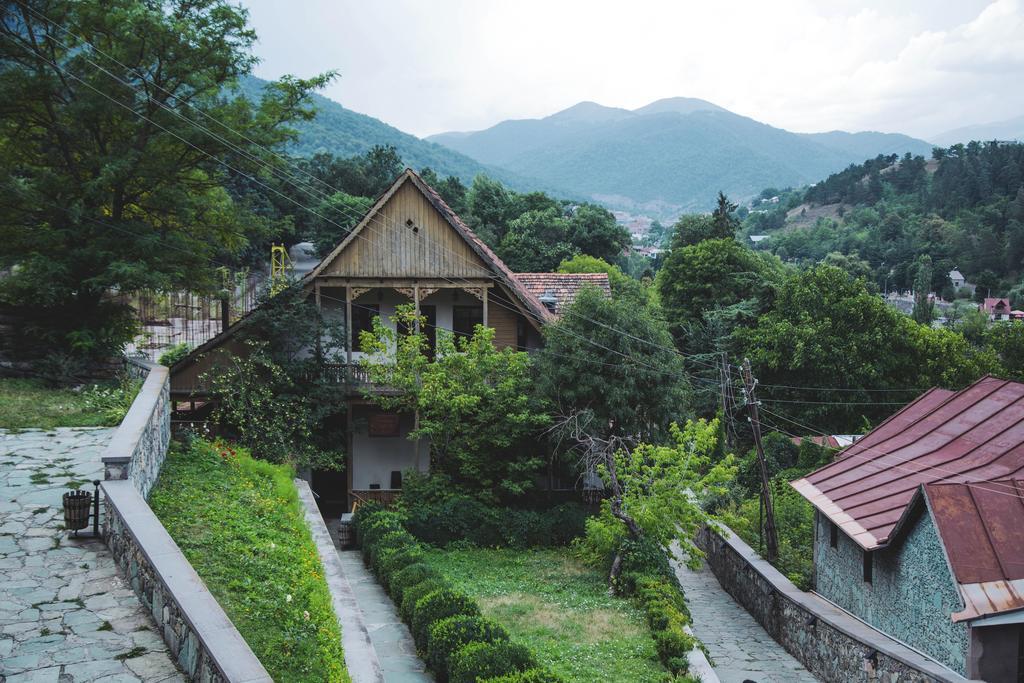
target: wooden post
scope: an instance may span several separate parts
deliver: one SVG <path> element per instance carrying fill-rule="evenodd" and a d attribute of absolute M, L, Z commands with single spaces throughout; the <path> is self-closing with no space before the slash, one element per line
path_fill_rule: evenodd
<path fill-rule="evenodd" d="M 488 289 L 485 285 L 482 289 L 482 323 L 484 327 L 488 327 Z"/>
<path fill-rule="evenodd" d="M 413 286 L 414 292 L 414 305 L 415 309 L 414 332 L 417 336 L 420 332 L 420 303 L 419 288 L 418 283 Z M 417 472 L 420 470 L 420 438 L 414 439 L 414 456 L 415 468 Z M 419 410 L 417 408 L 414 414 L 414 430 L 418 430 L 419 424 Z"/>
<path fill-rule="evenodd" d="M 346 293 L 345 297 L 346 303 L 346 318 L 345 323 L 347 340 L 346 343 L 346 362 L 348 366 L 352 365 L 353 334 L 352 319 L 352 293 L 350 284 L 345 286 Z M 346 368 L 346 377 L 350 369 Z"/>
<path fill-rule="evenodd" d="M 750 420 L 757 453 L 762 485 L 762 497 L 765 513 L 765 531 L 767 550 L 767 559 L 771 564 L 778 558 L 778 542 L 773 504 L 771 498 L 771 492 L 764 451 L 762 446 L 757 404 L 754 392 L 755 385 L 752 376 L 749 358 L 745 358 L 743 367 L 745 395 L 750 416 Z"/>
<path fill-rule="evenodd" d="M 415 317 L 414 322 L 414 334 L 420 334 L 420 297 L 418 284 L 414 284 L 413 288 L 414 296 L 414 313 Z"/>

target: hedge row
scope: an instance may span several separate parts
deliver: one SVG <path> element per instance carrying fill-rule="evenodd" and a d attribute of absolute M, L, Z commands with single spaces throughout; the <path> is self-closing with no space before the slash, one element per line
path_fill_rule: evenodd
<path fill-rule="evenodd" d="M 519 548 L 568 545 L 572 540 L 584 533 L 587 508 L 579 503 L 565 503 L 548 509 L 538 510 L 490 506 L 469 496 L 454 495 L 437 502 L 407 502 L 405 526 L 415 537 L 429 544 L 443 547 L 453 542 L 466 541 L 480 547 L 502 547 Z"/>
<path fill-rule="evenodd" d="M 423 561 L 423 552 L 418 542 L 403 526 L 404 516 L 371 503 L 360 506 L 353 516 L 353 525 L 366 562 L 397 605 L 402 618 L 410 627 L 416 646 L 439 681 L 455 683 L 561 683 L 561 679 L 538 664 L 532 652 L 522 645 L 511 642 L 508 632 L 499 624 L 482 616 L 476 602 L 455 589 L 435 570 Z"/>
<path fill-rule="evenodd" d="M 633 597 L 645 612 L 647 622 L 652 634 L 660 660 L 665 667 L 675 675 L 686 674 L 688 667 L 688 654 L 700 643 L 683 629 L 692 622 L 681 588 L 673 573 L 663 550 L 654 543 L 626 543 L 624 548 L 624 570 L 620 578 L 619 589 L 622 594 Z"/>

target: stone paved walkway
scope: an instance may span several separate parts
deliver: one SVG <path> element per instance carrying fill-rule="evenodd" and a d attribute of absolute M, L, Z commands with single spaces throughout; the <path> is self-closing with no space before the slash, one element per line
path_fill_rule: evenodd
<path fill-rule="evenodd" d="M 425 665 L 417 656 L 414 642 L 408 629 L 398 615 L 392 602 L 373 576 L 366 568 L 359 551 L 345 550 L 338 552 L 342 565 L 377 655 L 385 683 L 422 683 L 432 681 L 432 677 L 425 669 Z"/>
<path fill-rule="evenodd" d="M 769 635 L 744 608 L 734 601 L 730 595 L 722 588 L 706 564 L 698 571 L 692 571 L 683 564 L 673 561 L 675 571 L 684 591 L 693 620 L 692 629 L 709 650 L 714 666 L 714 670 L 722 683 L 742 683 L 747 680 L 757 683 L 813 683 L 818 680 Z"/>
<path fill-rule="evenodd" d="M 75 482 L 92 491 L 91 480 L 102 477 L 101 453 L 114 430 L 61 428 L 50 431 L 28 430 L 16 433 L 0 431 L 0 683 L 129 683 L 185 680 L 170 660 L 164 643 L 130 588 L 120 579 L 112 559 L 101 541 L 69 538 L 63 527 L 61 495 Z"/>

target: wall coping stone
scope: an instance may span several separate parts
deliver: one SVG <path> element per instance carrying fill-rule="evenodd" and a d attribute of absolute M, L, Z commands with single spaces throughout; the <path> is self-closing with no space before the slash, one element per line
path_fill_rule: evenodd
<path fill-rule="evenodd" d="M 298 478 L 294 480 L 310 531 L 319 553 L 326 581 L 331 594 L 333 608 L 342 634 L 342 645 L 347 669 L 353 683 L 377 683 L 385 680 L 378 656 L 370 638 L 369 633 L 332 539 L 316 503 L 308 482 Z"/>
<path fill-rule="evenodd" d="M 745 561 L 746 565 L 772 586 L 773 590 L 836 630 L 874 650 L 938 680 L 951 683 L 966 683 L 970 680 L 871 626 L 817 594 L 800 590 L 776 568 L 764 559 L 727 526 L 718 523 L 719 530 L 705 529 L 712 538 L 725 544 Z M 713 554 L 713 548 L 703 548 L 709 556 Z M 715 567 L 709 563 L 713 572 Z"/>
<path fill-rule="evenodd" d="M 164 391 L 169 380 L 169 368 L 146 360 L 127 358 L 128 370 L 141 374 L 145 372 L 145 379 L 130 407 L 104 451 L 101 459 L 108 474 L 113 473 L 119 478 L 129 478 L 129 470 L 133 459 L 146 431 L 150 428 L 155 412 L 161 404 Z"/>
<path fill-rule="evenodd" d="M 183 617 L 187 622 L 221 674 L 231 683 L 273 683 L 272 679 L 227 615 L 146 502 L 129 480 L 110 480 L 101 484 L 107 503 L 122 520 L 125 528 L 150 564 L 154 572 L 177 604 Z"/>

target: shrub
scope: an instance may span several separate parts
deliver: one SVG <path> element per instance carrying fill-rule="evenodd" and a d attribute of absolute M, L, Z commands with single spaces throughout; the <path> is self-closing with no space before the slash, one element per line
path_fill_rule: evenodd
<path fill-rule="evenodd" d="M 547 669 L 541 668 L 532 668 L 524 671 L 483 679 L 479 679 L 479 683 L 563 683 L 562 679 Z"/>
<path fill-rule="evenodd" d="M 119 379 L 117 384 L 104 386 L 94 385 L 83 392 L 83 401 L 86 409 L 99 413 L 103 416 L 104 423 L 109 426 L 118 425 L 123 420 L 131 406 L 141 386 L 141 382 L 133 379 L 127 375 L 122 375 Z"/>
<path fill-rule="evenodd" d="M 493 643 L 470 643 L 462 647 L 449 660 L 449 682 L 454 683 L 476 683 L 480 679 L 487 679 L 525 671 L 538 666 L 530 650 L 519 644 L 503 641 Z"/>
<path fill-rule="evenodd" d="M 447 584 L 439 577 L 435 578 L 429 578 L 404 590 L 401 604 L 399 610 L 401 618 L 407 623 L 411 623 L 415 612 L 418 601 L 426 595 L 442 588 L 446 588 Z"/>
<path fill-rule="evenodd" d="M 422 562 L 414 562 L 396 571 L 388 580 L 390 593 L 396 605 L 402 605 L 404 591 L 408 588 L 429 579 L 439 579 L 439 574 L 435 569 Z"/>
<path fill-rule="evenodd" d="M 411 629 L 416 644 L 423 650 L 427 650 L 430 628 L 435 622 L 448 617 L 459 615 L 479 616 L 479 608 L 473 600 L 464 594 L 449 588 L 441 588 L 420 598 L 415 605 L 412 616 Z"/>
<path fill-rule="evenodd" d="M 159 364 L 169 367 L 173 365 L 186 356 L 191 350 L 190 345 L 186 342 L 181 342 L 170 347 L 160 355 L 158 360 Z"/>
<path fill-rule="evenodd" d="M 380 576 L 378 560 L 385 554 L 417 545 L 415 539 L 403 528 L 386 531 L 374 540 L 364 545 L 364 556 L 368 565 Z"/>
<path fill-rule="evenodd" d="M 457 615 L 443 619 L 434 623 L 429 630 L 427 661 L 431 669 L 436 673 L 439 680 L 443 681 L 447 678 L 449 658 L 462 647 L 471 642 L 483 642 L 490 643 L 509 640 L 509 635 L 503 627 L 489 619 L 478 616 Z"/>
<path fill-rule="evenodd" d="M 421 562 L 423 558 L 423 550 L 416 544 L 392 548 L 385 547 L 377 553 L 375 571 L 381 579 L 386 590 L 391 594 L 391 584 L 395 575 L 399 571 L 407 566 Z"/>
<path fill-rule="evenodd" d="M 668 628 L 652 632 L 659 657 L 663 664 L 674 673 L 686 672 L 688 665 L 687 655 L 696 645 L 696 640 L 684 631 L 682 625 L 674 623 Z"/>

